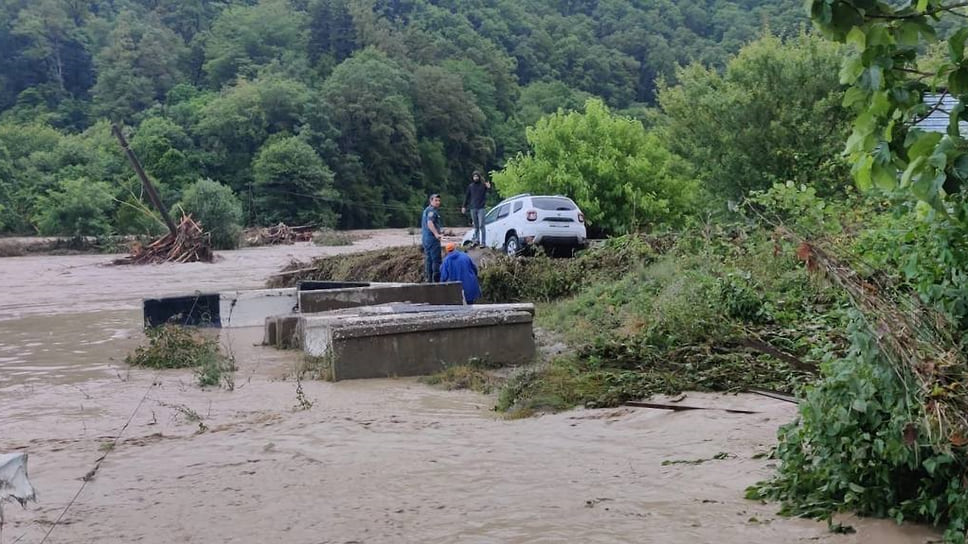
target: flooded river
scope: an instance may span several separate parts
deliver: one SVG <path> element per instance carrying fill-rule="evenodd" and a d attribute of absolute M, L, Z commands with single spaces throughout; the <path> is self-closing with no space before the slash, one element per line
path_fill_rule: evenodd
<path fill-rule="evenodd" d="M 938 537 L 929 530 L 881 521 L 846 520 L 859 531 L 851 535 L 831 535 L 824 524 L 776 517 L 777 507 L 743 500 L 744 488 L 770 474 L 769 461 L 752 457 L 771 448 L 777 427 L 794 416 L 792 405 L 759 397 L 688 394 L 692 404 L 749 409 L 756 415 L 711 410 L 672 413 L 638 408 L 582 410 L 515 421 L 502 420 L 492 409 L 495 399 L 464 391 L 440 391 L 408 379 L 300 383 L 306 402 L 300 402 L 292 373 L 298 354 L 259 347 L 261 330 L 226 329 L 221 336 L 239 363 L 234 390 L 200 390 L 189 371 L 130 370 L 122 359 L 142 341 L 140 303 L 142 297 L 262 286 L 266 277 L 293 258 L 413 243 L 403 231 L 384 231 L 351 247 L 286 246 L 223 252 L 219 263 L 136 267 L 103 266 L 110 256 L 0 258 L 0 452 L 28 451 L 31 478 L 40 496 L 24 510 L 8 504 L 0 543 L 120 543 L 141 542 L 429 543 L 634 542 L 677 543 L 922 543 Z"/>

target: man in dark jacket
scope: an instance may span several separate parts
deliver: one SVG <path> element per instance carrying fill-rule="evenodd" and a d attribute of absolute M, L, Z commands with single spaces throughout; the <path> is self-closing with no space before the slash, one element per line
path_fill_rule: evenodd
<path fill-rule="evenodd" d="M 461 251 L 455 251 L 456 244 L 450 242 L 446 247 L 447 254 L 441 266 L 440 278 L 442 282 L 455 281 L 461 281 L 465 302 L 470 305 L 479 298 L 481 294 L 477 275 L 478 271 L 472 259 L 465 253 Z"/>
<path fill-rule="evenodd" d="M 474 230 L 473 241 L 477 243 L 482 247 L 486 247 L 486 238 L 484 221 L 487 191 L 491 188 L 490 182 L 484 180 L 482 175 L 477 171 L 473 171 L 472 180 L 466 191 L 461 213 L 467 213 L 467 209 L 470 209 Z"/>
<path fill-rule="evenodd" d="M 422 243 L 425 259 L 425 282 L 430 283 L 439 282 L 441 258 L 441 240 L 443 236 L 440 214 L 438 210 L 441 204 L 440 197 L 437 193 L 430 195 L 427 208 L 423 211 L 421 219 Z"/>

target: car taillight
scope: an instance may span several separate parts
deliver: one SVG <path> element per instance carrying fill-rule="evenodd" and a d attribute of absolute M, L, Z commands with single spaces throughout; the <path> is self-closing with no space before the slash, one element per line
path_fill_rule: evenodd
<path fill-rule="evenodd" d="M 537 211 L 535 210 L 529 210 L 526 217 L 528 221 L 536 221 L 537 217 Z"/>
<path fill-rule="evenodd" d="M 578 219 L 580 223 L 584 223 L 584 217 L 583 213 L 579 212 L 578 215 Z"/>

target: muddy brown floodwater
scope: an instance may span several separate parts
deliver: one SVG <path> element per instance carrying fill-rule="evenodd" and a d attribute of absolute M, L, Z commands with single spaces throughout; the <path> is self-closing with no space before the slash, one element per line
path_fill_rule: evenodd
<path fill-rule="evenodd" d="M 222 340 L 239 361 L 234 390 L 202 390 L 193 385 L 191 372 L 129 369 L 122 358 L 142 341 L 140 305 L 141 297 L 257 286 L 292 258 L 413 243 L 404 231 L 381 231 L 351 247 L 327 248 L 299 245 L 224 252 L 216 265 L 103 266 L 110 256 L 0 258 L 0 452 L 26 451 L 39 501 L 24 509 L 8 505 L 0 543 L 87 543 L 250 542 L 321 543 L 470 542 L 474 543 L 589 542 L 721 543 L 921 543 L 939 537 L 929 529 L 883 521 L 847 519 L 859 532 L 848 536 L 828 533 L 824 524 L 775 516 L 776 507 L 743 500 L 743 489 L 771 473 L 770 461 L 751 458 L 772 446 L 777 427 L 794 417 L 792 405 L 759 397 L 688 394 L 691 404 L 756 410 L 754 415 L 710 410 L 672 413 L 640 408 L 582 410 L 515 421 L 502 420 L 493 411 L 494 398 L 464 391 L 440 391 L 408 379 L 301 383 L 306 402 L 300 403 L 291 376 L 298 354 L 259 347 L 260 329 L 223 329 Z"/>

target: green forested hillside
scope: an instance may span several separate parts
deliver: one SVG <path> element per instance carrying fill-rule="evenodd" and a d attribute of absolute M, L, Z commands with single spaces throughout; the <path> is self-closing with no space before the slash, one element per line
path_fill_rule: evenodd
<path fill-rule="evenodd" d="M 245 223 L 312 222 L 357 227 L 413 224 L 427 192 L 435 189 L 451 196 L 451 209 L 472 169 L 493 170 L 527 146 L 524 129 L 546 113 L 580 107 L 589 96 L 600 96 L 612 110 L 640 118 L 656 100 L 656 81 L 675 82 L 677 66 L 694 60 L 718 69 L 746 43 L 766 33 L 794 35 L 807 20 L 799 0 L 274 0 L 250 1 L 164 0 L 0 0 L 0 232 L 70 234 L 143 232 L 148 225 L 138 209 L 139 187 L 110 135 L 108 122 L 122 122 L 131 133 L 131 143 L 171 206 L 188 186 L 205 177 L 229 186 L 242 202 Z"/>

